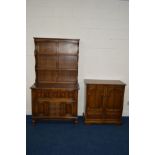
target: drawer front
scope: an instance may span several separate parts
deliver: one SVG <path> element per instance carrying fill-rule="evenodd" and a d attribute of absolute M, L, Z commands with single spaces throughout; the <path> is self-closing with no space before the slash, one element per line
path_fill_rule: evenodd
<path fill-rule="evenodd" d="M 54 98 L 52 97 L 57 98 L 74 98 L 74 100 L 77 96 L 77 91 L 73 91 L 63 90 L 44 90 L 38 89 L 40 90 L 34 90 L 33 92 L 36 97 L 40 97 L 41 98 L 45 97 L 48 98 L 49 97 L 50 98 Z"/>

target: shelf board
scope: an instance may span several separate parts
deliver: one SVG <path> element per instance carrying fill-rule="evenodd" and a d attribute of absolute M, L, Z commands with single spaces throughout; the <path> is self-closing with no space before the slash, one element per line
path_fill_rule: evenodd
<path fill-rule="evenodd" d="M 36 70 L 43 70 L 56 71 L 78 71 L 78 69 L 71 69 L 59 68 L 60 69 L 52 68 L 36 68 Z"/>
<path fill-rule="evenodd" d="M 59 81 L 54 82 L 48 81 L 39 81 L 38 83 L 52 84 L 76 84 L 78 82 L 76 81 L 69 81 L 63 82 L 64 81 L 57 82 Z"/>
<path fill-rule="evenodd" d="M 78 56 L 78 52 L 77 54 L 67 53 L 52 53 L 54 54 L 50 53 L 35 53 L 35 56 L 41 55 L 46 56 Z"/>
<path fill-rule="evenodd" d="M 53 103 L 72 103 L 76 101 L 70 98 L 40 98 L 39 101 L 44 102 L 45 101 Z"/>

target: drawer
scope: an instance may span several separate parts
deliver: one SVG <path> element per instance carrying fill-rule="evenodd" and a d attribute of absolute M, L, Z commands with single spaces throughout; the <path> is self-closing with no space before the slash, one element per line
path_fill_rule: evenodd
<path fill-rule="evenodd" d="M 48 89 L 50 90 L 46 89 L 48 90 L 44 89 L 40 89 L 38 90 L 33 90 L 35 96 L 37 97 L 44 98 L 45 97 L 46 98 L 50 97 L 48 98 L 54 98 L 52 97 L 57 98 L 76 98 L 77 92 L 78 91 L 69 91 L 65 90 L 67 91 L 63 90 L 52 90 Z"/>

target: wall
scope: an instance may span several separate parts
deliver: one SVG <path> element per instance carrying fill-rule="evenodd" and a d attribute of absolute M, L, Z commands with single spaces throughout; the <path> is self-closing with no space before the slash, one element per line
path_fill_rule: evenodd
<path fill-rule="evenodd" d="M 123 115 L 129 115 L 128 102 L 128 87 L 129 83 L 128 76 L 129 78 L 128 67 L 129 64 L 128 59 L 129 42 L 128 33 L 128 17 L 129 19 L 128 10 L 129 5 L 128 1 L 120 0 L 27 0 L 27 52 L 26 56 L 27 66 L 27 102 L 27 114 L 31 114 L 31 97 L 30 86 L 34 83 L 35 79 L 34 64 L 34 46 L 33 37 L 40 37 L 75 38 L 80 38 L 79 69 L 79 77 L 78 77 L 80 86 L 79 97 L 78 114 L 82 115 L 84 108 L 84 86 L 83 79 L 86 78 L 109 79 L 117 79 L 121 80 L 127 84 L 125 93 Z"/>

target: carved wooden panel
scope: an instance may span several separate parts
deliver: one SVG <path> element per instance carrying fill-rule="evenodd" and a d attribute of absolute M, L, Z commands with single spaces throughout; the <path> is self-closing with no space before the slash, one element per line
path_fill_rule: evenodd
<path fill-rule="evenodd" d="M 124 89 L 121 87 L 109 87 L 108 90 L 108 94 L 106 100 L 107 104 L 106 105 L 106 109 L 116 110 L 120 110 L 122 109 L 122 105 L 124 93 Z"/>
<path fill-rule="evenodd" d="M 49 103 L 48 110 L 48 115 L 53 117 L 64 116 L 65 116 L 65 112 L 66 114 L 65 109 L 65 104 L 63 103 L 51 103 L 50 105 Z"/>

